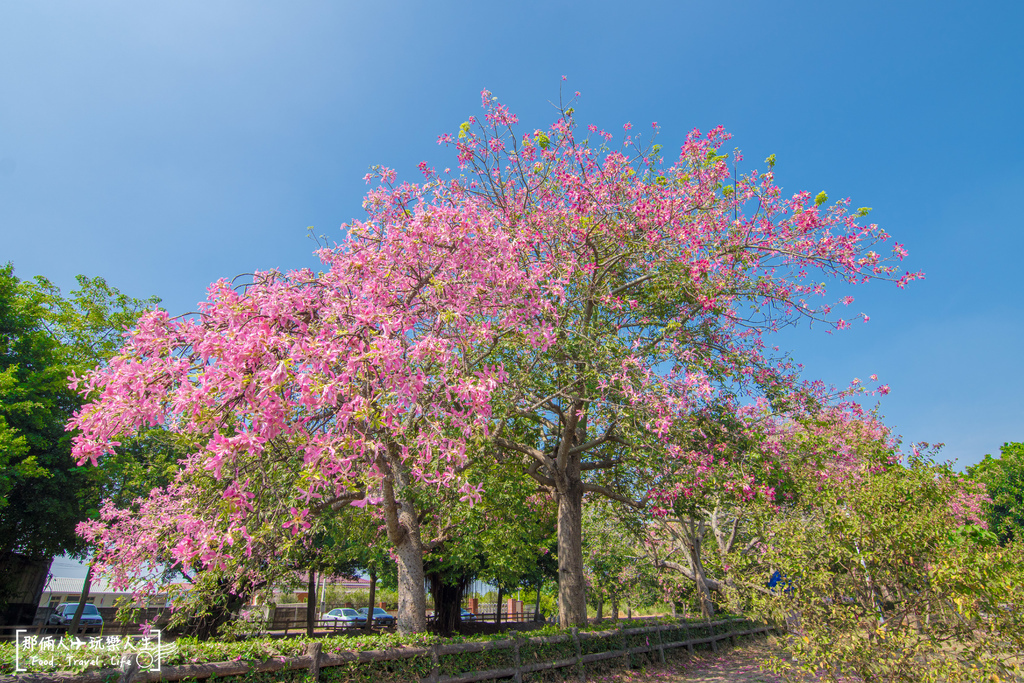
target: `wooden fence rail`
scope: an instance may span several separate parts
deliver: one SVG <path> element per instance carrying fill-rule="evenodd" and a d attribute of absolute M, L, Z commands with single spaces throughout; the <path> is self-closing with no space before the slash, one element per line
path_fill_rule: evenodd
<path fill-rule="evenodd" d="M 121 669 L 96 670 L 78 674 L 65 673 L 47 674 L 28 673 L 16 675 L 0 676 L 0 683 L 103 683 L 116 679 L 120 683 L 140 683 L 154 681 L 175 681 L 187 678 L 242 676 L 251 672 L 265 672 L 307 670 L 314 681 L 319 681 L 319 674 L 324 668 L 349 664 L 400 660 L 415 657 L 429 657 L 433 663 L 432 673 L 420 679 L 421 683 L 470 683 L 501 678 L 513 678 L 517 683 L 521 683 L 523 674 L 577 665 L 580 681 L 585 680 L 585 665 L 604 660 L 622 658 L 628 665 L 634 655 L 658 652 L 660 661 L 665 662 L 665 650 L 686 647 L 691 655 L 696 645 L 709 644 L 717 652 L 719 641 L 730 639 L 734 645 L 737 638 L 768 632 L 772 627 L 752 625 L 742 630 L 714 633 L 715 629 L 726 624 L 738 625 L 734 619 L 713 622 L 666 624 L 637 628 L 584 632 L 572 629 L 572 634 L 493 641 L 438 645 L 427 647 L 323 653 L 319 642 L 311 643 L 305 655 L 288 658 L 283 657 L 263 662 L 240 661 L 168 666 L 157 672 L 139 672 L 134 663 L 128 663 Z M 468 672 L 452 676 L 441 676 L 439 662 L 442 656 L 505 649 L 513 650 L 514 667 Z M 529 644 L 556 644 L 571 641 L 575 647 L 576 656 L 552 661 L 523 663 L 519 655 L 520 648 Z M 623 644 L 620 649 L 582 654 L 583 641 L 615 637 Z M 712 635 L 662 643 L 664 631 L 709 629 Z M 649 636 L 644 646 L 630 647 L 626 644 L 631 635 L 654 635 L 655 644 Z"/>

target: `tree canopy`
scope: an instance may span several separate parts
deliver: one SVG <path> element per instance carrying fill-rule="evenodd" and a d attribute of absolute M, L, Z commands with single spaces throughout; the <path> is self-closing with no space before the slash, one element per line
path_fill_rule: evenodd
<path fill-rule="evenodd" d="M 109 470 L 80 467 L 71 458 L 71 436 L 65 427 L 83 399 L 68 387 L 68 375 L 90 371 L 111 356 L 123 343 L 122 334 L 132 326 L 142 310 L 157 303 L 159 299 L 138 300 L 120 293 L 101 278 L 78 277 L 78 288 L 66 297 L 45 277 L 24 282 L 15 276 L 11 263 L 0 269 L 0 566 L 13 552 L 43 559 L 62 553 L 83 552 L 84 540 L 76 534 L 76 524 L 96 514 L 101 498 L 115 495 L 115 488 L 132 487 L 132 480 L 152 480 L 152 472 L 135 458 L 133 467 L 122 457 L 117 477 Z"/>
<path fill-rule="evenodd" d="M 998 458 L 988 454 L 980 463 L 967 468 L 968 476 L 984 485 L 991 502 L 985 505 L 985 516 L 990 530 L 996 534 L 1002 544 L 1012 541 L 1024 541 L 1024 442 L 1003 443 Z"/>
<path fill-rule="evenodd" d="M 398 563 L 400 630 L 425 628 L 423 586 L 429 492 L 450 504 L 479 502 L 483 484 L 468 476 L 474 463 L 489 459 L 514 464 L 552 499 L 557 511 L 559 614 L 563 626 L 586 620 L 582 532 L 583 495 L 594 494 L 639 507 L 653 499 L 658 474 L 693 456 L 673 438 L 702 410 L 741 413 L 760 398 L 778 409 L 824 398 L 820 386 L 800 383 L 789 360 L 766 351 L 765 335 L 807 319 L 840 329 L 850 325 L 826 299 L 825 278 L 853 285 L 878 278 L 903 285 L 919 276 L 897 270 L 905 251 L 899 243 L 879 252 L 890 236 L 842 201 L 827 206 L 825 193 L 782 195 L 771 167 L 737 176 L 738 155 L 722 152 L 729 137 L 721 128 L 688 134 L 677 158 L 667 160 L 627 124 L 621 146 L 597 127 L 579 128 L 570 106 L 547 131 L 520 132 L 516 116 L 485 92 L 483 113 L 440 141 L 455 147 L 459 172 L 438 172 L 421 163 L 423 183 L 398 182 L 395 171 L 378 168 L 364 203 L 368 216 L 349 225 L 342 244 L 318 251 L 325 271 L 260 272 L 244 283 L 215 282 L 196 316 L 173 319 L 161 310 L 146 314 L 110 365 L 79 377 L 75 386 L 91 399 L 70 424 L 81 430 L 73 449 L 79 462 L 102 460 L 125 436 L 159 426 L 180 434 L 192 445 L 173 483 L 131 510 L 111 505 L 88 533 L 105 538 L 108 565 L 139 572 L 146 553 L 165 553 L 176 562 L 216 567 L 238 553 L 270 557 L 279 531 L 302 535 L 319 517 L 353 501 L 378 506 Z M 699 474 L 730 462 L 709 450 Z M 169 548 L 160 535 L 175 528 L 181 541 Z"/>

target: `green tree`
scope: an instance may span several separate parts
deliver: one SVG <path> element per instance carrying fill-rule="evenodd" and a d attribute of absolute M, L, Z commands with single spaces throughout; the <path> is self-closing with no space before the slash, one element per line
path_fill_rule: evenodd
<path fill-rule="evenodd" d="M 979 463 L 967 468 L 968 476 L 974 480 L 984 484 L 991 501 L 983 506 L 990 530 L 996 534 L 1002 544 L 1012 541 L 1024 541 L 1024 442 L 1003 443 L 999 458 L 988 455 Z"/>
<path fill-rule="evenodd" d="M 83 518 L 87 502 L 84 493 L 90 479 L 70 460 L 70 438 L 63 426 L 80 403 L 78 397 L 68 388 L 66 379 L 71 370 L 59 343 L 44 326 L 49 311 L 35 291 L 17 280 L 9 263 L 0 270 L 0 438 L 6 447 L 0 454 L 0 559 L 17 552 L 33 557 L 43 557 L 76 549 L 80 545 L 74 533 L 75 524 Z"/>
<path fill-rule="evenodd" d="M 100 498 L 113 488 L 131 486 L 129 478 L 116 483 L 108 471 L 77 467 L 70 457 L 70 436 L 64 426 L 81 404 L 81 397 L 68 387 L 68 377 L 105 362 L 120 344 L 121 335 L 145 308 L 155 305 L 159 299 L 138 300 L 122 294 L 100 278 L 78 277 L 79 288 L 64 298 L 57 287 L 41 276 L 32 281 L 19 281 L 10 263 L 0 269 L 0 567 L 7 566 L 14 552 L 40 559 L 63 553 L 83 553 L 86 546 L 74 531 L 78 523 L 96 514 Z M 139 480 L 139 466 L 134 466 L 135 480 Z M 142 492 L 141 483 L 133 488 Z M 0 586 L 11 582 L 0 580 Z"/>
<path fill-rule="evenodd" d="M 657 601 L 661 592 L 658 586 L 655 569 L 647 559 L 645 550 L 638 536 L 645 530 L 622 518 L 611 503 L 603 500 L 593 500 L 583 507 L 583 536 L 584 570 L 588 585 L 588 603 L 596 609 L 598 622 L 603 619 L 605 605 L 610 604 L 612 619 L 618 619 L 620 606 L 645 607 Z"/>
<path fill-rule="evenodd" d="M 964 525 L 964 502 L 976 494 L 971 486 L 948 468 L 915 454 L 904 463 L 883 467 L 874 462 L 843 480 L 834 477 L 824 481 L 810 470 L 803 479 L 804 494 L 796 505 L 772 512 L 765 528 L 763 550 L 748 568 L 765 578 L 775 568 L 785 579 L 773 593 L 755 592 L 752 599 L 759 616 L 787 622 L 795 637 L 786 640 L 792 662 L 774 661 L 775 668 L 795 676 L 824 672 L 829 680 L 898 681 L 959 681 L 1002 680 L 1019 672 L 1015 660 L 1024 648 L 1024 614 L 1006 606 L 1019 605 L 1024 597 L 1024 557 L 1020 543 L 999 547 L 993 534 L 974 524 Z"/>
<path fill-rule="evenodd" d="M 471 505 L 468 499 L 444 504 L 439 500 L 423 501 L 425 510 L 429 511 L 425 524 L 430 552 L 424 560 L 434 599 L 437 628 L 444 633 L 458 629 L 463 594 L 475 577 L 484 580 L 499 588 L 499 595 L 521 588 L 536 588 L 549 576 L 552 569 L 551 547 L 555 544 L 554 502 L 546 495 L 538 492 L 535 482 L 523 473 L 518 462 L 496 460 L 485 454 L 466 471 L 467 479 L 480 489 L 480 499 Z"/>

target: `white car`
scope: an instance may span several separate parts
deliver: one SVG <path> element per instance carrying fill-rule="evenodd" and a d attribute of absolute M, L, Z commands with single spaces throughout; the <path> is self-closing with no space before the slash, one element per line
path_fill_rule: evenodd
<path fill-rule="evenodd" d="M 330 621 L 339 622 L 334 625 L 344 627 L 354 627 L 364 625 L 367 617 L 358 613 L 355 609 L 349 608 L 336 608 L 321 617 L 323 621 Z"/>
<path fill-rule="evenodd" d="M 47 623 L 49 626 L 70 626 L 72 622 L 79 603 L 61 603 L 49 617 Z M 95 605 L 86 603 L 84 607 L 79 623 L 79 627 L 87 630 L 87 632 L 92 629 L 99 631 L 103 625 L 103 619 Z"/>

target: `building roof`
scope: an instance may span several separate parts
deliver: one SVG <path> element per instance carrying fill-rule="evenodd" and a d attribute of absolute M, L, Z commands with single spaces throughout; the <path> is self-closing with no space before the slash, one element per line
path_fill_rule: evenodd
<path fill-rule="evenodd" d="M 44 588 L 44 592 L 59 593 L 80 594 L 84 584 L 84 578 L 50 577 Z M 117 593 L 126 595 L 130 592 L 122 590 L 114 590 L 104 579 L 96 577 L 92 581 L 90 587 L 90 594 L 109 593 Z"/>

